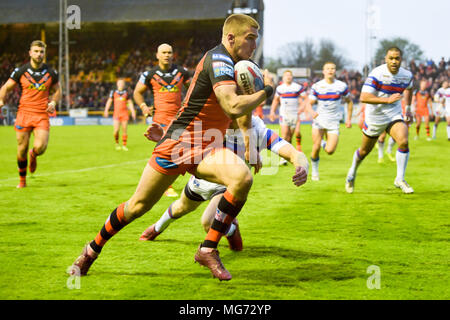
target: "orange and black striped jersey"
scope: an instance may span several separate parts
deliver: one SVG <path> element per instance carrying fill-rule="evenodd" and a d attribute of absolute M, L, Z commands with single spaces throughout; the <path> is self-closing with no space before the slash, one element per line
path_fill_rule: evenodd
<path fill-rule="evenodd" d="M 38 69 L 32 68 L 31 64 L 29 63 L 15 69 L 12 73 L 10 78 L 20 85 L 21 93 L 18 110 L 20 111 L 24 111 L 40 113 L 46 113 L 47 106 L 49 99 L 49 92 L 51 87 L 58 82 L 58 76 L 55 70 L 51 69 L 45 63 Z"/>
<path fill-rule="evenodd" d="M 117 90 L 112 90 L 110 93 L 109 98 L 113 99 L 114 113 L 114 114 L 119 113 L 128 113 L 127 103 L 130 98 L 128 93 L 126 89 L 121 91 Z"/>
<path fill-rule="evenodd" d="M 181 98 L 183 85 L 190 79 L 189 72 L 185 69 L 176 65 L 172 65 L 167 71 L 163 71 L 158 65 L 149 70 L 142 73 L 139 80 L 142 83 L 152 90 L 154 101 L 154 112 L 153 121 L 162 124 L 168 125 L 173 118 L 175 117 L 181 106 Z"/>
<path fill-rule="evenodd" d="M 177 140 L 179 134 L 185 130 L 191 133 L 194 139 L 193 143 L 204 147 L 212 142 L 204 137 L 213 131 L 206 132 L 211 129 L 218 129 L 223 137 L 231 121 L 220 105 L 214 93 L 214 88 L 221 85 L 232 84 L 236 85 L 234 77 L 234 61 L 224 46 L 221 44 L 207 52 L 198 64 L 182 106 L 177 116 L 172 122 L 165 135 L 159 143 L 160 144 L 166 139 L 172 139 Z"/>
<path fill-rule="evenodd" d="M 419 109 L 426 109 L 428 108 L 429 100 L 431 99 L 431 95 L 426 91 L 420 91 L 420 90 L 415 94 L 416 102 L 416 108 Z"/>

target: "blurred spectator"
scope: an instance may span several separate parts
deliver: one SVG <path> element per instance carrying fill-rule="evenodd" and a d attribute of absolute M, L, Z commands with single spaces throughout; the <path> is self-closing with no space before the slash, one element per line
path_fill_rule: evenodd
<path fill-rule="evenodd" d="M 158 45 L 165 42 L 173 45 L 175 63 L 193 71 L 196 65 L 204 53 L 215 46 L 221 30 L 205 31 L 197 28 L 197 32 L 190 30 L 185 33 L 170 37 L 166 35 L 157 33 L 141 33 L 133 39 L 126 37 L 116 37 L 116 34 L 91 33 L 83 38 L 77 38 L 74 32 L 73 40 L 77 45 L 71 45 L 69 57 L 70 81 L 70 92 L 71 108 L 87 107 L 91 110 L 103 110 L 108 94 L 113 87 L 117 77 L 124 77 L 127 82 L 127 87 L 132 91 L 141 73 L 151 68 L 156 62 L 155 52 Z M 432 96 L 444 81 L 450 78 L 449 62 L 443 56 L 437 65 L 431 58 L 423 62 L 412 60 L 406 64 L 408 69 L 414 74 L 414 80 L 417 85 L 422 79 L 426 80 Z M 14 68 L 27 62 L 29 58 L 26 50 L 10 46 L 4 46 L 10 51 L 0 54 L 0 84 L 4 83 L 9 77 Z M 362 86 L 365 80 L 363 76 L 364 71 L 342 69 L 338 73 L 337 79 L 344 81 L 348 84 L 354 103 L 358 102 Z M 58 55 L 56 47 L 48 47 L 48 65 L 58 68 Z M 17 107 L 20 94 L 17 86 L 14 91 L 8 95 L 6 103 Z M 310 83 L 317 82 L 322 77 L 314 75 L 306 81 Z M 14 39 L 14 43 L 25 45 L 28 40 Z M 147 95 L 146 99 L 151 104 L 151 96 Z M 214 32 L 218 35 L 211 36 Z"/>

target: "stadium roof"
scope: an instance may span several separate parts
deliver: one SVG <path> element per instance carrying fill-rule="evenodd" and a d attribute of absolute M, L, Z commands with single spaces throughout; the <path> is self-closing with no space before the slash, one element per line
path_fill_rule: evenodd
<path fill-rule="evenodd" d="M 80 6 L 81 16 L 81 23 L 88 22 L 132 22 L 155 21 L 180 20 L 201 20 L 224 19 L 232 4 L 232 0 L 98 0 L 94 1 L 88 0 L 67 0 L 67 6 L 74 4 Z M 54 23 L 59 22 L 59 0 L 12 0 L 14 1 L 0 0 L 0 24 L 29 23 Z"/>

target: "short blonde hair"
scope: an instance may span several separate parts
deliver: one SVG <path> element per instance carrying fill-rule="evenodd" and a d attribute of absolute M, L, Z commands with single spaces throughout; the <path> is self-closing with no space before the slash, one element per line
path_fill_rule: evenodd
<path fill-rule="evenodd" d="M 46 44 L 43 41 L 39 40 L 35 40 L 31 42 L 30 47 L 31 50 L 31 47 L 36 46 L 41 47 L 45 49 L 46 48 Z"/>
<path fill-rule="evenodd" d="M 335 63 L 331 61 L 328 61 L 323 64 L 323 69 L 326 65 L 330 64 L 334 65 L 336 68 L 336 64 Z"/>
<path fill-rule="evenodd" d="M 227 34 L 232 33 L 236 36 L 240 36 L 246 31 L 248 27 L 253 27 L 259 30 L 260 26 L 258 22 L 250 16 L 243 14 L 231 14 L 225 21 L 223 27 L 223 32 L 222 36 L 226 36 Z"/>

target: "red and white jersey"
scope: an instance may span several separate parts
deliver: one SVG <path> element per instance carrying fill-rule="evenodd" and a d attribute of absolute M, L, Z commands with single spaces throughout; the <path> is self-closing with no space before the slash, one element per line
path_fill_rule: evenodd
<path fill-rule="evenodd" d="M 299 102 L 298 100 L 300 96 L 305 97 L 306 95 L 305 88 L 301 85 L 297 83 L 293 82 L 290 85 L 283 83 L 276 88 L 275 96 L 280 98 L 280 114 L 297 114 L 299 106 Z"/>
<path fill-rule="evenodd" d="M 441 102 L 441 101 L 444 96 L 444 92 L 446 89 L 442 87 L 440 87 L 436 92 L 434 96 L 435 103 L 436 102 Z"/>
<path fill-rule="evenodd" d="M 401 67 L 395 75 L 390 72 L 386 64 L 382 64 L 371 71 L 362 88 L 362 92 L 370 93 L 378 97 L 388 97 L 396 93 L 402 94 L 404 90 L 411 89 L 413 86 L 413 76 L 411 72 Z M 366 104 L 366 122 L 374 124 L 382 124 L 391 122 L 394 117 L 402 114 L 401 99 L 391 104 Z"/>
<path fill-rule="evenodd" d="M 350 93 L 349 92 L 348 85 L 344 82 L 336 79 L 330 84 L 324 79 L 319 81 L 312 85 L 310 94 L 308 99 L 317 101 L 318 106 L 316 111 L 319 115 L 325 119 L 332 120 L 338 120 L 342 118 L 342 114 L 340 108 L 342 104 L 342 99 L 348 97 Z"/>
<path fill-rule="evenodd" d="M 440 99 L 444 99 L 444 104 L 447 110 L 448 109 L 450 108 L 450 87 L 447 87 L 447 88 L 443 90 L 442 94 L 442 98 Z"/>

